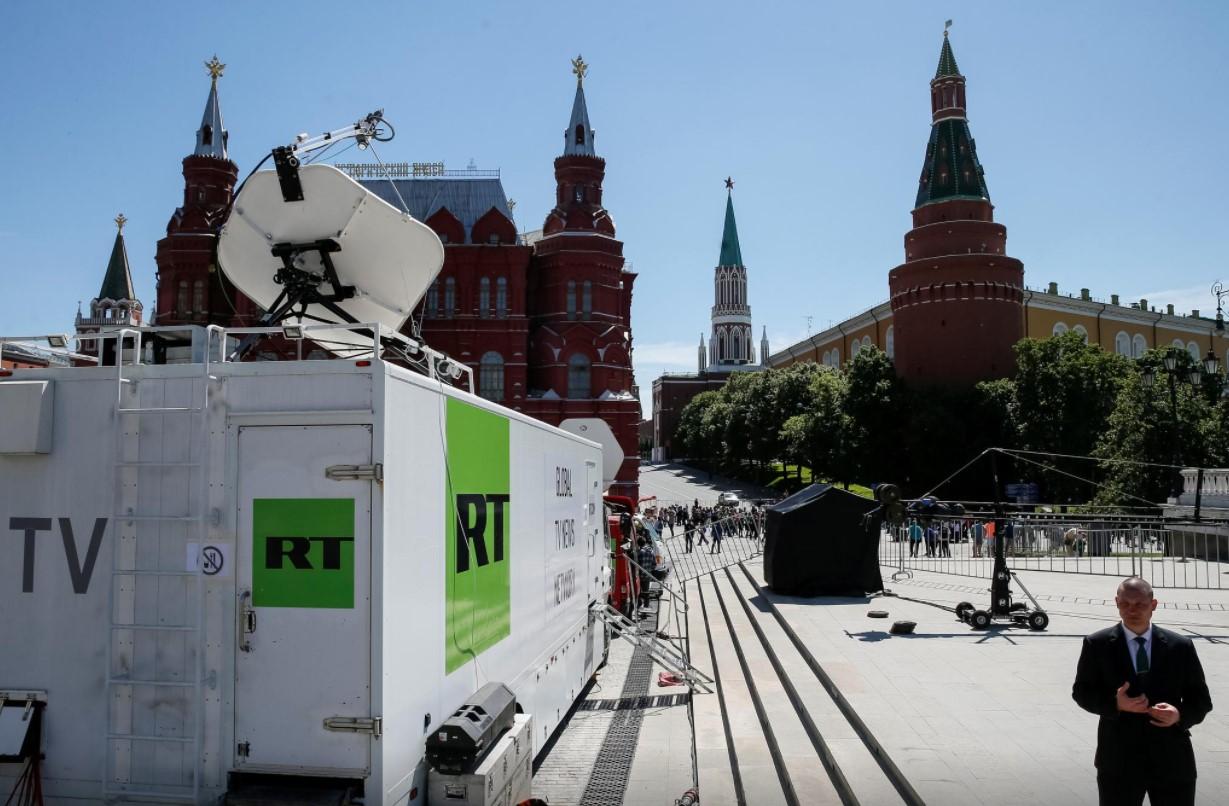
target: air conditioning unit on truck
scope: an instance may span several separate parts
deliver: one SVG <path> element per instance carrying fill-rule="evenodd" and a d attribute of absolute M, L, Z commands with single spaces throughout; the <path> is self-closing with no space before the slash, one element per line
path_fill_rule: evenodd
<path fill-rule="evenodd" d="M 373 318 L 360 325 L 347 301 L 334 303 L 345 315 L 322 325 L 308 294 L 293 333 L 286 321 L 258 330 L 148 328 L 111 333 L 120 366 L 16 370 L 0 382 L 0 704 L 0 797 L 7 797 L 29 765 L 22 747 L 42 752 L 35 770 L 47 802 L 214 802 L 246 780 L 341 783 L 367 804 L 423 804 L 427 793 L 426 737 L 486 683 L 504 683 L 532 725 L 532 753 L 537 754 L 604 659 L 608 638 L 589 607 L 606 603 L 610 573 L 602 521 L 602 453 L 597 444 L 458 390 L 449 381 L 470 372 Z M 405 259 L 428 256 L 412 287 L 424 290 L 440 266 L 443 249 L 424 240 L 425 227 L 380 201 L 327 165 L 296 172 L 308 202 L 347 193 L 342 208 L 388 219 L 420 241 Z M 271 172 L 254 176 L 235 204 L 248 228 L 273 227 L 293 246 L 314 235 L 296 216 L 311 212 L 284 202 Z M 334 360 L 236 361 L 246 341 L 273 332 L 339 346 Z M 337 235 L 318 298 L 364 282 L 353 254 L 372 255 L 369 232 L 356 244 L 330 224 Z M 173 341 L 183 364 L 142 364 L 149 340 Z M 220 253 L 232 278 L 243 272 L 224 232 Z M 426 374 L 390 363 L 388 355 L 419 360 Z M 412 310 L 417 295 L 396 307 Z"/>

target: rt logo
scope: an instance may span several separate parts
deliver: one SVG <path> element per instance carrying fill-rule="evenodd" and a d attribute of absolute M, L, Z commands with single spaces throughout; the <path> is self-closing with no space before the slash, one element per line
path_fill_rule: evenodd
<path fill-rule="evenodd" d="M 506 506 L 510 500 L 509 494 L 457 494 L 455 498 L 456 504 L 456 574 L 470 571 L 470 553 L 469 544 L 473 543 L 473 553 L 477 566 L 482 567 L 492 562 L 502 562 L 505 556 L 506 522 Z M 493 524 L 491 540 L 493 552 L 488 552 L 486 529 L 489 510 L 493 510 Z"/>
<path fill-rule="evenodd" d="M 266 536 L 265 565 L 266 569 L 284 569 L 288 561 L 293 568 L 300 570 L 311 570 L 316 568 L 309 556 L 314 542 L 322 544 L 321 570 L 340 570 L 342 566 L 342 543 L 355 541 L 353 537 L 292 537 Z"/>

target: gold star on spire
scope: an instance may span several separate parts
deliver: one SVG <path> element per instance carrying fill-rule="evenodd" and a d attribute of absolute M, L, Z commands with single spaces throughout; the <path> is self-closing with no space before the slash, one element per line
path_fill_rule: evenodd
<path fill-rule="evenodd" d="M 116 216 L 114 220 L 117 226 L 119 231 L 122 232 L 123 226 L 127 223 L 128 219 L 121 213 Z"/>
<path fill-rule="evenodd" d="M 588 71 L 589 65 L 585 63 L 582 56 L 579 53 L 576 58 L 570 61 L 573 67 L 572 72 L 577 76 L 578 84 L 582 83 Z"/>
<path fill-rule="evenodd" d="M 204 63 L 214 83 L 222 75 L 226 65 L 220 62 L 215 54 L 211 60 Z"/>

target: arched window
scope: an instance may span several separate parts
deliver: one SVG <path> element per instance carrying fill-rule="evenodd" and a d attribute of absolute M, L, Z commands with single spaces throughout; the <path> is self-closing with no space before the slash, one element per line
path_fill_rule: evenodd
<path fill-rule="evenodd" d="M 741 354 L 742 340 L 739 332 L 736 329 L 732 334 L 731 360 L 741 360 Z"/>
<path fill-rule="evenodd" d="M 506 318 L 508 314 L 507 291 L 507 279 L 504 277 L 498 277 L 496 283 L 496 314 L 498 318 Z"/>
<path fill-rule="evenodd" d="M 1130 357 L 1132 353 L 1131 346 L 1131 340 L 1127 333 L 1119 331 L 1115 338 L 1115 352 L 1120 355 Z"/>
<path fill-rule="evenodd" d="M 484 354 L 480 360 L 479 375 L 479 396 L 492 401 L 502 401 L 504 397 L 504 362 L 499 352 L 491 351 Z"/>
<path fill-rule="evenodd" d="M 479 300 L 479 316 L 482 318 L 488 318 L 490 309 L 490 279 L 484 276 L 480 279 Z"/>
<path fill-rule="evenodd" d="M 205 313 L 204 288 L 204 281 L 198 280 L 193 283 L 193 301 L 192 310 L 198 313 Z"/>
<path fill-rule="evenodd" d="M 207 146 L 211 145 L 213 133 L 211 125 L 203 125 L 201 131 L 202 145 Z"/>
<path fill-rule="evenodd" d="M 1185 350 L 1186 346 L 1183 340 L 1179 338 L 1173 340 L 1172 346 L 1176 349 L 1181 350 Z"/>
<path fill-rule="evenodd" d="M 1202 357 L 1198 346 L 1196 342 L 1191 341 L 1187 343 L 1186 349 L 1196 363 L 1200 362 Z"/>
<path fill-rule="evenodd" d="M 592 284 L 590 280 L 584 280 L 582 287 L 582 303 L 583 319 L 588 320 L 591 318 L 592 310 Z"/>
<path fill-rule="evenodd" d="M 575 143 L 578 145 L 585 145 L 585 133 L 583 124 L 578 124 L 575 128 Z"/>
<path fill-rule="evenodd" d="M 862 347 L 861 343 L 858 339 L 854 339 L 851 346 L 850 350 L 851 356 L 850 355 L 851 360 L 855 359 L 861 351 Z"/>
<path fill-rule="evenodd" d="M 456 289 L 455 278 L 449 276 L 445 281 L 444 316 L 450 318 L 455 316 L 456 306 Z"/>
<path fill-rule="evenodd" d="M 569 280 L 566 285 L 566 308 L 568 320 L 576 320 L 576 286 L 575 281 Z"/>
<path fill-rule="evenodd" d="M 885 343 L 886 341 L 886 354 L 890 359 L 894 359 L 894 327 L 890 325 L 886 332 Z"/>
<path fill-rule="evenodd" d="M 1135 334 L 1132 339 L 1132 356 L 1138 358 L 1143 356 L 1147 349 L 1147 345 L 1144 336 L 1140 334 Z"/>
<path fill-rule="evenodd" d="M 1068 331 L 1068 326 L 1063 322 L 1059 321 L 1054 324 L 1052 331 L 1052 336 L 1058 336 L 1064 334 Z"/>
<path fill-rule="evenodd" d="M 568 398 L 579 399 L 591 398 L 590 377 L 590 360 L 582 354 L 577 353 L 572 355 L 568 363 Z"/>
<path fill-rule="evenodd" d="M 729 354 L 728 356 L 726 337 L 725 331 L 723 329 L 718 336 L 718 361 L 721 362 L 728 360 Z"/>
<path fill-rule="evenodd" d="M 185 315 L 191 312 L 189 305 L 189 286 L 187 280 L 180 280 L 177 291 L 176 310 L 180 315 Z"/>
<path fill-rule="evenodd" d="M 430 285 L 427 295 L 425 310 L 425 318 L 436 318 L 439 314 L 439 282 L 437 278 Z"/>
<path fill-rule="evenodd" d="M 1077 324 L 1071 329 L 1080 335 L 1084 343 L 1087 344 L 1089 339 L 1088 334 L 1086 329 L 1083 325 Z"/>
<path fill-rule="evenodd" d="M 864 335 L 862 338 L 861 345 L 863 349 L 871 347 L 872 343 L 871 339 L 869 335 Z"/>

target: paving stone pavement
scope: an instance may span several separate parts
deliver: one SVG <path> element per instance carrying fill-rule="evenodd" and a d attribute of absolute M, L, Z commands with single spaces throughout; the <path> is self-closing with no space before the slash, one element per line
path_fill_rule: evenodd
<path fill-rule="evenodd" d="M 606 664 L 598 671 L 596 680 L 539 761 L 533 784 L 534 795 L 547 801 L 552 806 L 586 806 L 584 794 L 607 735 L 615 720 L 635 712 L 640 721 L 637 743 L 626 780 L 623 804 L 673 804 L 675 799 L 694 784 L 691 759 L 692 737 L 685 686 L 659 686 L 660 666 L 653 664 L 649 684 L 630 692 L 626 684 L 634 653 L 632 644 L 614 636 Z M 671 602 L 667 598 L 652 605 L 663 632 L 675 629 Z"/>

